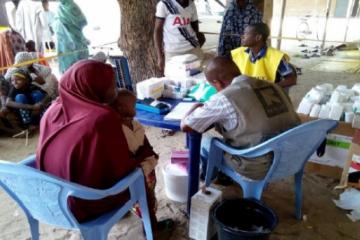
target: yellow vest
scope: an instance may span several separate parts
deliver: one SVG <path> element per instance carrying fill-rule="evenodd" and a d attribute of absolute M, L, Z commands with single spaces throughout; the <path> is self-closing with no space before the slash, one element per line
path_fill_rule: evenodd
<path fill-rule="evenodd" d="M 263 80 L 270 81 L 275 83 L 277 70 L 281 60 L 283 58 L 288 61 L 289 57 L 284 53 L 276 49 L 267 46 L 266 54 L 262 58 L 257 60 L 254 64 L 250 60 L 250 55 L 245 50 L 248 48 L 244 47 L 240 47 L 231 51 L 232 58 L 233 60 L 240 70 L 242 74 L 257 78 Z"/>

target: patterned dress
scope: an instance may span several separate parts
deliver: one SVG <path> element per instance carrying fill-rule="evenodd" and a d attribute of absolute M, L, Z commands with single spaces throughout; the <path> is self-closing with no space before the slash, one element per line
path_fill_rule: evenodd
<path fill-rule="evenodd" d="M 224 17 L 222 26 L 219 40 L 218 53 L 219 56 L 230 56 L 230 51 L 241 46 L 241 35 L 243 35 L 245 28 L 250 24 L 262 22 L 262 13 L 257 10 L 253 3 L 248 0 L 246 7 L 242 9 L 237 6 L 236 0 L 232 1 L 229 6 L 226 12 Z"/>

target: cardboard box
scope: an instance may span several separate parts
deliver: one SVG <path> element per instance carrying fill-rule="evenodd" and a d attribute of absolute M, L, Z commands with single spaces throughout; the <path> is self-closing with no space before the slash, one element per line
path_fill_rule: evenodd
<path fill-rule="evenodd" d="M 351 178 L 349 181 L 349 174 L 352 173 L 356 172 L 360 172 L 360 130 L 356 129 L 349 152 L 348 154 L 346 163 L 344 167 L 339 187 L 341 188 L 344 187 L 351 186 L 356 188 L 360 188 L 360 178 L 356 179 L 357 180 L 351 182 Z"/>
<path fill-rule="evenodd" d="M 171 153 L 171 164 L 176 164 L 180 166 L 187 171 L 187 165 L 189 157 L 189 151 L 187 150 L 173 150 Z"/>
<path fill-rule="evenodd" d="M 352 137 L 353 136 L 355 132 L 355 127 L 354 129 L 350 123 L 346 123 L 341 121 L 339 121 L 338 127 L 331 132 L 332 134 L 336 134 L 341 135 L 348 136 Z M 316 120 L 316 118 L 312 118 L 306 115 L 300 114 L 298 114 L 302 123 L 303 123 L 311 121 Z"/>
<path fill-rule="evenodd" d="M 216 227 L 212 219 L 210 214 L 212 210 L 216 205 L 216 204 L 220 202 L 222 198 L 222 192 L 219 190 L 211 187 L 207 188 L 208 193 L 203 193 L 200 188 L 200 191 L 193 196 L 191 202 L 191 207 L 189 225 L 189 238 L 197 240 L 210 240 L 216 233 Z"/>
<path fill-rule="evenodd" d="M 323 157 L 319 157 L 315 154 L 311 157 L 306 167 L 306 171 L 310 172 L 314 172 L 320 175 L 326 176 L 338 179 L 340 179 L 344 168 L 346 164 L 349 152 L 351 145 L 352 138 L 355 132 L 355 130 L 350 123 L 340 122 L 339 123 L 338 127 L 332 131 L 329 135 L 327 139 L 326 151 Z M 317 119 L 302 114 L 298 114 L 303 124 L 304 123 L 310 121 L 316 120 Z"/>
<path fill-rule="evenodd" d="M 315 152 L 311 157 L 309 161 L 312 162 L 329 166 L 335 167 L 344 168 L 345 164 L 351 144 L 352 138 L 353 137 L 337 134 L 332 134 L 332 133 L 327 135 L 326 150 L 324 155 L 320 157 L 319 158 Z"/>

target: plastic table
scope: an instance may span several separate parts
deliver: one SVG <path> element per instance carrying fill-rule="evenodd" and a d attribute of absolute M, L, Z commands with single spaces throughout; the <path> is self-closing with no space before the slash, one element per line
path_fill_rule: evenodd
<path fill-rule="evenodd" d="M 186 134 L 186 143 L 189 150 L 188 172 L 189 176 L 188 187 L 187 212 L 190 214 L 191 201 L 191 197 L 198 191 L 199 187 L 199 176 L 200 154 L 200 146 L 201 142 L 202 134 L 195 132 L 191 132 Z M 173 130 L 180 131 L 180 121 L 168 121 L 164 120 L 164 115 L 149 112 L 141 110 L 137 110 L 136 119 L 141 123 L 145 125 Z M 171 99 L 162 99 L 160 100 L 171 104 L 173 109 L 180 101 Z"/>

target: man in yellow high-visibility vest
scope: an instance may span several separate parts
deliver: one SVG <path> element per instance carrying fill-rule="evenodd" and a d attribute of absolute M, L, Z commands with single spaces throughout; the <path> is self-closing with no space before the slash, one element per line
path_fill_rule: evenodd
<path fill-rule="evenodd" d="M 286 54 L 278 50 L 268 46 L 266 43 L 270 33 L 269 27 L 264 23 L 255 23 L 247 26 L 242 37 L 242 44 L 244 45 L 231 51 L 232 59 L 238 67 L 243 75 L 246 75 L 260 79 L 276 83 L 280 86 L 285 88 L 296 84 L 297 78 L 295 70 L 289 63 L 289 56 Z"/>

